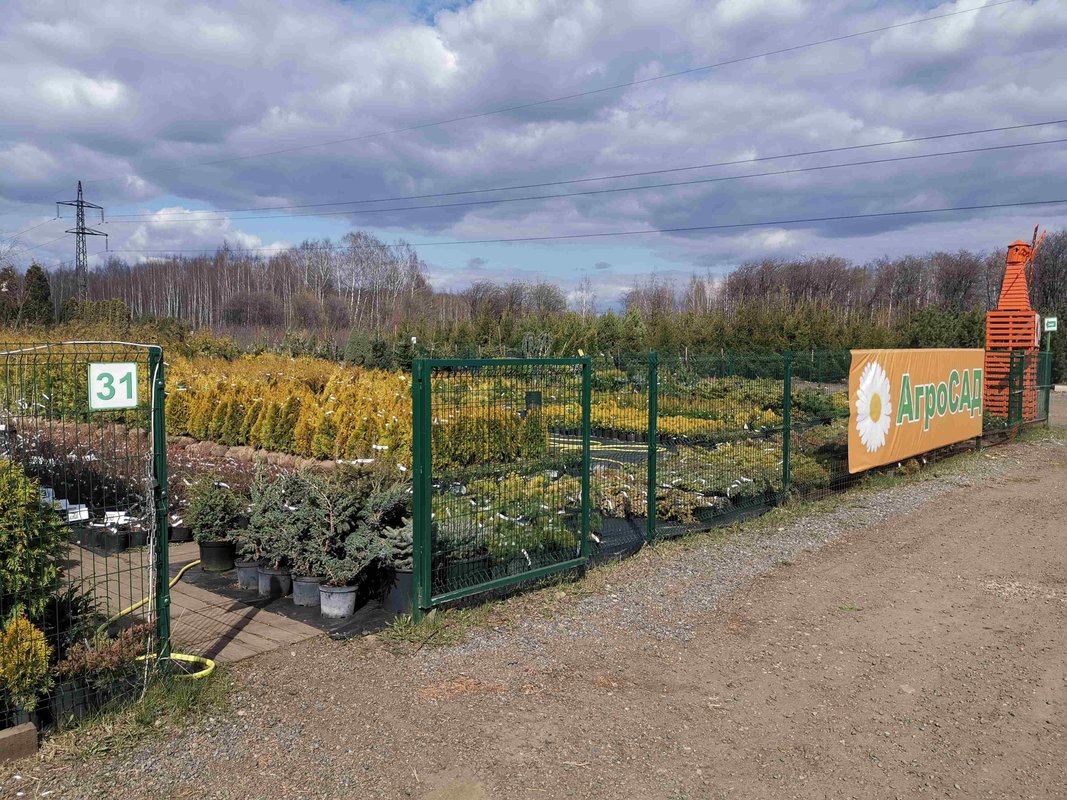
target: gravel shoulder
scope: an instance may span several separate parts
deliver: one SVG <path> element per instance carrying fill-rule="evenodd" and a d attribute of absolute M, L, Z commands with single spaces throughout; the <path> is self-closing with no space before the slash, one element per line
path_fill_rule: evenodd
<path fill-rule="evenodd" d="M 183 730 L 162 729 L 134 747 L 82 761 L 47 746 L 40 759 L 0 774 L 0 796 L 101 797 L 337 797 L 478 800 L 522 798 L 1067 797 L 1067 433 L 1045 439 L 999 447 L 928 469 L 918 478 L 891 487 L 848 495 L 801 514 L 776 512 L 741 528 L 664 545 L 582 580 L 501 603 L 460 643 L 447 647 L 400 645 L 373 638 L 344 644 L 321 638 L 238 665 L 230 710 Z"/>

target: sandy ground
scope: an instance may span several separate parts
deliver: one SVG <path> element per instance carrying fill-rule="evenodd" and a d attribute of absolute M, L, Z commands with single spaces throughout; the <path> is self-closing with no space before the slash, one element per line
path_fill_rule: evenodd
<path fill-rule="evenodd" d="M 704 538 L 687 547 L 656 548 L 616 568 L 584 598 L 576 588 L 503 604 L 498 628 L 474 633 L 464 644 L 443 648 L 390 645 L 376 640 L 343 644 L 320 639 L 240 665 L 233 709 L 188 731 L 166 731 L 138 748 L 81 762 L 62 758 L 20 765 L 18 781 L 0 770 L 0 795 L 67 797 L 334 797 L 478 800 L 525 798 L 760 798 L 1067 797 L 1067 445 L 1060 439 L 992 448 L 970 460 L 949 463 L 910 485 L 854 495 L 838 510 L 818 511 L 750 534 L 746 545 Z M 720 574 L 736 566 L 756 574 L 711 591 Z M 1053 416 L 1067 423 L 1067 398 L 1057 398 Z"/>

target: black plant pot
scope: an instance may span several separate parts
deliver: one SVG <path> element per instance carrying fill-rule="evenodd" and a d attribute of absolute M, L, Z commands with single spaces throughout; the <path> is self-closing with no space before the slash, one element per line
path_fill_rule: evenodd
<path fill-rule="evenodd" d="M 413 591 L 413 570 L 395 570 L 392 587 L 385 596 L 382 602 L 383 609 L 388 612 L 399 614 L 411 613 L 413 605 L 412 599 Z"/>
<path fill-rule="evenodd" d="M 190 527 L 184 526 L 171 526 L 169 533 L 169 540 L 173 543 L 184 543 L 192 541 L 192 531 Z"/>
<path fill-rule="evenodd" d="M 293 598 L 293 603 L 297 606 L 317 608 L 320 604 L 320 586 L 323 578 L 312 576 L 296 576 L 292 578 Z"/>
<path fill-rule="evenodd" d="M 70 542 L 84 546 L 89 546 L 91 541 L 96 541 L 92 534 L 93 529 L 89 528 L 88 526 L 75 524 L 70 527 L 68 537 Z"/>
<path fill-rule="evenodd" d="M 137 530 L 128 532 L 128 547 L 131 549 L 145 547 L 147 544 L 148 533 L 143 530 Z"/>
<path fill-rule="evenodd" d="M 129 540 L 127 532 L 119 531 L 103 530 L 99 535 L 96 549 L 99 554 L 105 556 L 114 555 L 122 552 L 127 549 Z"/>
<path fill-rule="evenodd" d="M 90 548 L 95 550 L 99 548 L 101 543 L 101 537 L 104 532 L 102 528 L 96 527 L 87 527 L 83 531 L 80 543 L 82 547 Z"/>
<path fill-rule="evenodd" d="M 57 683 L 54 688 L 49 699 L 49 708 L 53 723 L 60 726 L 72 721 L 80 719 L 95 710 L 97 704 L 96 692 L 92 690 L 84 678 L 75 678 Z"/>
<path fill-rule="evenodd" d="M 203 570 L 211 572 L 223 572 L 233 569 L 235 565 L 235 546 L 233 542 L 222 540 L 200 542 L 199 546 L 201 566 Z"/>
<path fill-rule="evenodd" d="M 474 585 L 489 579 L 491 572 L 489 556 L 483 553 L 472 557 L 456 559 L 443 557 L 435 560 L 435 573 L 434 580 L 435 588 L 446 592 Z"/>
<path fill-rule="evenodd" d="M 258 561 L 239 561 L 235 563 L 237 574 L 239 588 L 246 590 L 258 590 L 259 584 L 259 565 Z"/>
<path fill-rule="evenodd" d="M 258 571 L 258 591 L 260 596 L 264 597 L 277 598 L 287 596 L 292 590 L 292 577 L 289 569 L 277 569 L 265 567 L 260 567 Z"/>

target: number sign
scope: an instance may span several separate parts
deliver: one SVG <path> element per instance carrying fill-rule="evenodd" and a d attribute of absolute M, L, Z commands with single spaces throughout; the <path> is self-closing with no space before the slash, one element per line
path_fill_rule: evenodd
<path fill-rule="evenodd" d="M 138 407 L 138 365 L 134 363 L 90 363 L 89 368 L 89 410 L 129 409 Z"/>

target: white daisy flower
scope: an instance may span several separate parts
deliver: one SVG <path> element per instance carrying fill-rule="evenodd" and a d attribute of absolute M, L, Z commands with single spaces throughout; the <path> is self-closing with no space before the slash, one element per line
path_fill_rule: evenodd
<path fill-rule="evenodd" d="M 866 366 L 861 376 L 855 400 L 857 431 L 864 446 L 871 454 L 884 446 L 891 424 L 892 407 L 890 381 L 882 366 L 875 361 Z"/>

